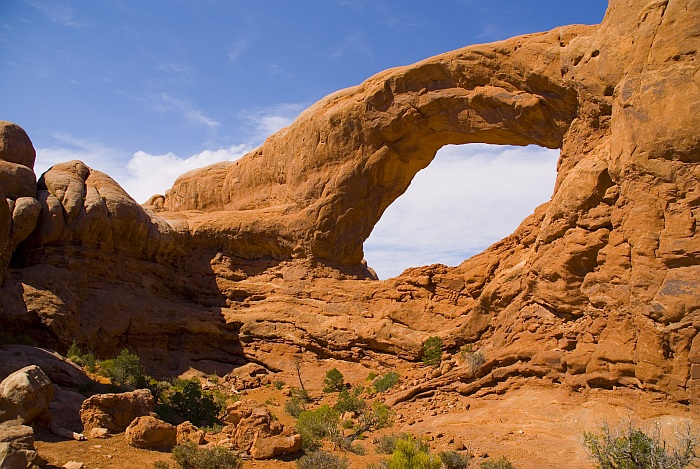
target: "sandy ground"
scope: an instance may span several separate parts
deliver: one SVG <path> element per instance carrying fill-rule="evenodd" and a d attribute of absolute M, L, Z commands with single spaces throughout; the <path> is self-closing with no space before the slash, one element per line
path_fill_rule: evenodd
<path fill-rule="evenodd" d="M 538 385 L 534 383 L 512 391 L 503 396 L 490 396 L 482 398 L 469 398 L 454 394 L 437 394 L 431 398 L 395 405 L 394 427 L 376 432 L 359 442 L 367 450 L 364 456 L 338 452 L 348 458 L 350 468 L 362 468 L 385 456 L 376 454 L 371 440 L 380 435 L 395 432 L 406 432 L 428 439 L 433 450 L 438 451 L 453 449 L 462 442 L 475 456 L 470 467 L 477 467 L 482 457 L 505 455 L 521 469 L 550 468 L 593 468 L 581 444 L 583 431 L 596 431 L 603 421 L 616 422 L 620 419 L 632 418 L 644 427 L 657 423 L 666 434 L 671 435 L 688 420 L 700 429 L 700 416 L 694 408 L 651 400 L 640 392 L 589 390 L 583 393 L 572 392 L 562 387 Z M 174 468 L 170 454 L 136 449 L 126 445 L 122 434 L 103 440 L 92 440 L 83 442 L 62 440 L 40 432 L 36 444 L 38 451 L 52 466 L 61 467 L 69 461 L 83 462 L 86 469 L 138 469 L 152 467 L 155 461 L 166 461 Z M 268 405 L 283 424 L 294 425 L 294 420 L 283 411 L 287 397 L 271 385 L 249 391 L 246 397 Z M 293 468 L 298 454 L 289 456 L 284 460 L 260 461 L 245 461 L 244 468 Z M 322 399 L 318 403 L 333 403 L 334 396 L 317 393 Z"/>

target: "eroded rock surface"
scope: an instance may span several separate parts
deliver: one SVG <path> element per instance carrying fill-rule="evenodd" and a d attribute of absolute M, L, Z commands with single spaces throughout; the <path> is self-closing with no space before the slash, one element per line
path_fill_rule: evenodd
<path fill-rule="evenodd" d="M 368 358 L 385 364 L 420 358 L 422 340 L 438 334 L 452 351 L 468 343 L 487 357 L 479 372 L 447 370 L 429 386 L 449 387 L 464 394 L 502 390 L 516 379 L 540 379 L 579 388 L 624 386 L 662 394 L 681 402 L 700 400 L 700 239 L 697 228 L 700 199 L 700 106 L 697 61 L 699 10 L 697 0 L 612 0 L 601 25 L 564 27 L 490 44 L 472 46 L 377 74 L 361 84 L 326 97 L 239 161 L 213 165 L 181 176 L 170 191 L 139 207 L 112 179 L 75 161 L 57 165 L 40 178 L 35 194 L 30 191 L 29 158 L 2 157 L 0 211 L 2 301 L 0 317 L 8 327 L 32 330 L 35 336 L 59 348 L 76 339 L 103 356 L 126 345 L 139 352 L 153 370 L 169 373 L 189 368 L 225 373 L 249 359 L 271 370 L 288 369 L 301 353 L 358 361 Z M 562 149 L 552 201 L 537 208 L 513 234 L 453 269 L 439 265 L 410 269 L 395 279 L 377 282 L 362 260 L 362 244 L 382 214 L 443 145 L 475 142 L 542 146 Z M 33 203 L 19 199 L 33 197 L 41 207 L 36 228 L 23 240 L 31 225 Z M 404 398 L 418 395 L 426 389 L 408 389 Z"/>
<path fill-rule="evenodd" d="M 23 424 L 40 423 L 47 425 L 52 421 L 49 407 L 53 398 L 53 385 L 42 369 L 35 365 L 30 365 L 11 374 L 0 383 L 0 422 L 18 419 Z"/>
<path fill-rule="evenodd" d="M 125 430 L 125 439 L 129 445 L 139 448 L 165 451 L 169 451 L 176 445 L 178 432 L 176 427 L 168 423 L 149 415 L 137 417 L 133 420 Z"/>
<path fill-rule="evenodd" d="M 137 417 L 146 416 L 153 411 L 155 403 L 152 395 L 148 389 L 140 389 L 133 392 L 97 394 L 90 397 L 83 402 L 80 411 L 80 416 L 84 429 L 87 433 L 94 428 L 105 428 L 112 432 L 117 433 L 123 432 Z"/>
<path fill-rule="evenodd" d="M 301 435 L 291 428 L 283 425 L 272 415 L 267 407 L 251 401 L 239 401 L 228 407 L 224 421 L 230 424 L 223 430 L 231 435 L 231 440 L 237 448 L 248 453 L 255 459 L 270 459 L 285 454 L 293 453 L 300 450 L 302 442 Z"/>
<path fill-rule="evenodd" d="M 10 469 L 25 469 L 37 466 L 43 462 L 39 456 L 34 446 L 34 431 L 31 426 L 24 425 L 18 420 L 11 420 L 0 423 L 0 467 Z"/>

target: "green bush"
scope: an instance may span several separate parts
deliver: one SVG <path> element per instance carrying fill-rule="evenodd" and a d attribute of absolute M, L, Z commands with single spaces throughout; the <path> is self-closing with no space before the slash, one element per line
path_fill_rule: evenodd
<path fill-rule="evenodd" d="M 360 413 L 364 409 L 366 404 L 364 400 L 358 396 L 364 391 L 362 387 L 356 387 L 350 392 L 347 388 L 343 388 L 338 395 L 338 400 L 334 407 L 335 410 L 342 414 L 346 412 Z"/>
<path fill-rule="evenodd" d="M 441 364 L 443 342 L 441 338 L 436 336 L 431 336 L 423 342 L 422 346 L 423 356 L 422 360 L 425 365 L 437 368 Z"/>
<path fill-rule="evenodd" d="M 79 357 L 83 355 L 83 352 L 78 345 L 76 340 L 73 340 L 73 341 L 68 349 L 66 353 L 66 357 L 72 359 L 72 357 Z"/>
<path fill-rule="evenodd" d="M 399 382 L 400 375 L 392 370 L 381 377 L 374 380 L 372 386 L 377 393 L 381 393 L 386 391 Z"/>
<path fill-rule="evenodd" d="M 378 438 L 374 441 L 375 447 L 376 452 L 380 454 L 392 454 L 396 449 L 396 444 L 399 439 L 405 439 L 410 437 L 410 435 L 406 433 L 397 434 L 393 433 L 391 434 L 382 436 Z"/>
<path fill-rule="evenodd" d="M 501 458 L 497 459 L 490 458 L 482 462 L 480 466 L 481 469 L 517 469 L 508 459 L 506 456 L 501 456 Z M 634 469 L 632 466 L 628 469 Z"/>
<path fill-rule="evenodd" d="M 306 450 L 311 450 L 318 449 L 321 445 L 321 440 L 328 437 L 335 437 L 339 432 L 338 426 L 339 422 L 339 413 L 327 405 L 325 405 L 313 411 L 305 411 L 300 413 L 296 426 L 296 428 L 302 438 L 302 448 Z"/>
<path fill-rule="evenodd" d="M 4 331 L 0 331 L 0 347 L 6 345 L 15 344 L 22 345 L 37 346 L 36 341 L 29 336 L 25 334 L 13 334 L 9 332 Z"/>
<path fill-rule="evenodd" d="M 344 376 L 336 367 L 326 372 L 325 378 L 323 382 L 324 386 L 323 389 L 323 393 L 338 392 L 345 388 L 344 387 Z"/>
<path fill-rule="evenodd" d="M 173 448 L 172 454 L 175 461 L 182 469 L 237 469 L 242 467 L 242 461 L 236 454 L 222 447 L 200 448 L 194 442 L 188 442 L 181 445 L 178 445 Z"/>
<path fill-rule="evenodd" d="M 80 348 L 75 340 L 74 340 L 69 348 L 66 353 L 66 357 L 78 365 L 86 367 L 90 372 L 94 372 L 96 368 L 97 362 L 95 355 L 91 352 L 85 352 Z"/>
<path fill-rule="evenodd" d="M 286 383 L 282 380 L 275 380 L 273 384 L 275 388 L 275 389 L 280 390 L 283 388 Z"/>
<path fill-rule="evenodd" d="M 408 437 L 398 439 L 396 443 L 396 448 L 392 454 L 388 461 L 388 469 L 440 469 L 442 464 L 439 458 L 437 458 L 430 454 L 428 446 L 422 442 L 409 435 Z"/>
<path fill-rule="evenodd" d="M 206 426 L 214 424 L 218 421 L 218 414 L 222 411 L 222 406 L 216 402 L 212 394 L 203 390 L 199 381 L 195 378 L 188 380 L 175 380 L 173 387 L 174 391 L 170 395 L 168 399 L 168 404 L 176 414 L 198 426 Z"/>
<path fill-rule="evenodd" d="M 306 410 L 306 405 L 311 402 L 310 396 L 308 394 L 304 389 L 296 388 L 292 388 L 290 400 L 285 403 L 285 411 L 290 415 L 296 418 L 298 418 L 301 413 Z"/>
<path fill-rule="evenodd" d="M 445 452 L 440 452 L 438 455 L 443 465 L 444 469 L 467 469 L 469 465 L 470 458 L 468 455 L 454 451 L 449 451 Z"/>
<path fill-rule="evenodd" d="M 123 349 L 117 358 L 110 360 L 106 360 L 101 363 L 101 367 L 105 370 L 112 383 L 118 386 L 133 390 L 147 387 L 149 379 L 145 374 L 143 367 L 138 356 L 129 352 L 127 349 Z"/>
<path fill-rule="evenodd" d="M 675 446 L 662 439 L 658 425 L 649 435 L 639 428 L 631 421 L 619 423 L 617 427 L 611 429 L 607 423 L 603 423 L 600 428 L 602 433 L 596 434 L 589 432 L 583 432 L 583 444 L 589 455 L 596 463 L 596 467 L 602 469 L 634 468 L 677 469 L 688 467 L 698 459 L 694 450 L 700 441 L 698 435 L 693 432 L 689 426 L 682 431 L 677 433 L 677 441 Z"/>
<path fill-rule="evenodd" d="M 391 424 L 393 413 L 389 407 L 383 403 L 378 401 L 374 401 L 371 406 L 360 414 L 357 420 L 357 428 L 356 433 L 360 434 L 367 431 L 373 431 L 387 427 Z"/>
<path fill-rule="evenodd" d="M 153 464 L 154 469 L 169 469 L 170 466 L 169 466 L 168 462 L 160 460 L 159 461 L 155 461 Z"/>
<path fill-rule="evenodd" d="M 347 459 L 342 458 L 332 453 L 319 450 L 304 455 L 296 461 L 297 468 L 302 469 L 345 469 L 348 467 L 348 463 Z"/>

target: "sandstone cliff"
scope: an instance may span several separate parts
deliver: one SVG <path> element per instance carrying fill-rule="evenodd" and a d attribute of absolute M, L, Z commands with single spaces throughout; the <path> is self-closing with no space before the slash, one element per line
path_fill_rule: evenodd
<path fill-rule="evenodd" d="M 657 392 L 683 402 L 700 399 L 700 235 L 697 231 L 700 201 L 700 76 L 696 61 L 700 32 L 698 0 L 612 0 L 602 24 L 595 26 L 569 26 L 491 44 L 472 46 L 377 74 L 360 85 L 326 97 L 239 161 L 214 165 L 182 175 L 170 190 L 141 208 L 110 178 L 75 161 L 55 166 L 34 183 L 32 147 L 22 130 L 5 122 L 0 147 L 0 185 L 9 203 L 0 203 L 0 278 L 4 278 L 0 322 L 11 328 L 31 327 L 38 338 L 63 347 L 75 337 L 102 354 L 124 345 L 140 349 L 154 367 L 231 366 L 249 359 L 273 369 L 289 365 L 289 354 L 306 352 L 345 359 L 417 360 L 422 340 L 437 333 L 454 349 L 468 343 L 486 351 L 487 363 L 476 376 L 454 370 L 425 386 L 450 387 L 465 394 L 506 388 L 529 376 L 582 388 L 623 386 Z M 512 235 L 457 267 L 433 266 L 409 270 L 396 279 L 376 282 L 362 261 L 362 244 L 385 210 L 443 145 L 476 142 L 542 146 L 562 149 L 552 201 L 536 209 Z M 403 399 L 423 391 L 410 389 Z"/>

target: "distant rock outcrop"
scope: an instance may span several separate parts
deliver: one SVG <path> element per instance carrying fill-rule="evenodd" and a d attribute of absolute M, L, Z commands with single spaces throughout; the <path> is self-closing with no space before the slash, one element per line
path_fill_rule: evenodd
<path fill-rule="evenodd" d="M 700 236 L 697 231 L 700 200 L 700 104 L 697 61 L 699 12 L 697 0 L 611 0 L 603 23 L 593 26 L 568 26 L 490 44 L 472 46 L 377 74 L 358 86 L 329 95 L 239 161 L 213 165 L 181 176 L 170 191 L 140 208 L 111 178 L 76 161 L 57 165 L 42 176 L 34 190 L 28 141 L 8 122 L 0 152 L 0 186 L 8 203 L 0 203 L 0 279 L 4 278 L 0 319 L 9 329 L 28 329 L 45 342 L 65 347 L 74 337 L 103 355 L 126 345 L 140 352 L 151 368 L 166 371 L 194 368 L 223 371 L 243 362 L 243 355 L 271 369 L 291 366 L 281 355 L 306 350 L 322 356 L 358 360 L 369 355 L 386 360 L 417 360 L 425 337 L 438 334 L 452 350 L 466 343 L 489 352 L 479 373 L 451 371 L 433 382 L 469 395 L 480 389 L 503 389 L 519 379 L 534 377 L 579 388 L 625 386 L 664 394 L 682 402 L 700 400 Z M 562 149 L 552 201 L 537 208 L 512 235 L 453 269 L 438 265 L 408 270 L 401 277 L 378 283 L 363 261 L 362 245 L 383 213 L 443 145 L 475 142 L 542 146 Z"/>

